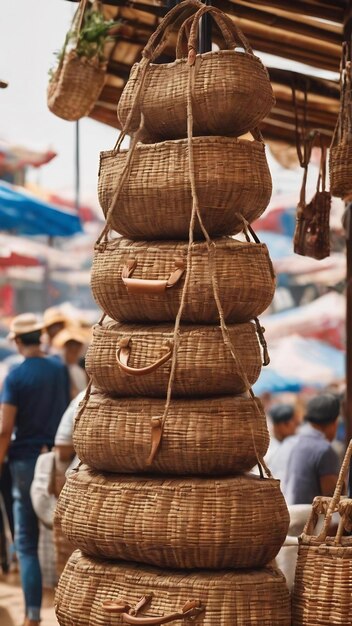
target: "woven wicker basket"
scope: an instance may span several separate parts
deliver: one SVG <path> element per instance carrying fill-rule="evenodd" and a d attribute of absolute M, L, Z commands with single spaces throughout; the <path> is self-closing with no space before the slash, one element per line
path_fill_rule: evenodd
<path fill-rule="evenodd" d="M 133 242 L 122 238 L 96 245 L 91 282 L 93 296 L 100 307 L 113 319 L 136 322 L 165 322 L 175 320 L 179 308 L 185 273 L 187 244 L 182 242 Z M 271 303 L 275 288 L 275 276 L 266 245 L 241 241 L 228 238 L 216 240 L 216 272 L 225 318 L 228 323 L 246 322 L 261 314 Z M 187 293 L 182 318 L 184 322 L 203 324 L 216 323 L 219 317 L 214 298 L 211 280 L 209 259 L 206 244 L 200 242 L 193 245 L 190 283 Z"/>
<path fill-rule="evenodd" d="M 205 608 L 193 623 L 199 626 L 291 626 L 289 594 L 281 571 L 273 567 L 267 567 L 261 570 L 215 572 L 211 571 L 194 572 L 190 573 L 156 569 L 151 567 L 126 563 L 97 560 L 82 556 L 77 550 L 72 556 L 61 578 L 56 594 L 56 615 L 61 626 L 123 626 L 129 618 L 120 613 L 107 611 L 120 601 L 135 606 L 144 595 L 152 595 L 152 601 L 150 605 L 142 607 L 138 613 L 142 619 L 148 616 L 167 616 L 181 610 L 187 601 L 197 599 Z M 176 618 L 172 623 L 182 624 L 182 618 Z M 166 621 L 155 621 L 148 624 L 162 624 Z"/>
<path fill-rule="evenodd" d="M 71 473 L 58 500 L 56 515 L 64 533 L 74 545 L 88 555 L 136 561 L 164 567 L 187 568 L 244 568 L 259 567 L 268 563 L 275 557 L 286 537 L 289 521 L 289 515 L 278 481 L 251 475 L 215 479 L 205 478 L 167 478 L 131 476 L 120 474 L 101 474 L 83 466 L 79 471 Z"/>
<path fill-rule="evenodd" d="M 47 101 L 48 107 L 52 113 L 59 117 L 68 121 L 76 121 L 83 117 L 88 115 L 96 103 L 104 85 L 106 72 L 106 63 L 101 63 L 96 60 L 78 56 L 74 50 L 70 50 L 65 56 L 62 66 L 59 67 L 48 86 L 47 95 Z"/>
<path fill-rule="evenodd" d="M 108 222 L 109 226 L 121 234 L 130 238 L 165 239 L 188 239 L 192 205 L 191 186 L 188 170 L 188 147 L 186 139 L 152 144 L 137 143 L 129 166 L 129 174 L 123 185 L 116 203 L 113 198 L 126 165 L 127 151 L 109 151 L 101 153 L 98 192 L 101 206 L 106 216 L 111 205 Z M 233 234 L 242 230 L 243 222 L 241 215 L 250 223 L 261 215 L 269 203 L 272 187 L 271 178 L 265 154 L 265 147 L 262 142 L 223 137 L 199 137 L 194 139 L 195 176 L 202 218 L 209 235 Z M 201 230 L 197 221 L 194 235 L 200 238 Z"/>
<path fill-rule="evenodd" d="M 254 55 L 242 32 L 231 19 L 213 7 L 204 8 L 199 2 L 200 11 L 189 23 L 191 30 L 188 43 L 190 48 L 196 48 L 195 41 L 200 18 L 204 11 L 210 11 L 225 40 L 225 50 L 197 55 L 195 59 L 196 67 L 196 80 L 192 90 L 193 108 L 193 135 L 240 135 L 255 127 L 270 111 L 275 102 L 268 74 L 260 59 Z M 118 105 L 118 116 L 122 125 L 129 132 L 137 131 L 140 121 L 140 113 L 144 114 L 144 124 L 148 135 L 156 141 L 160 140 L 187 137 L 187 96 L 189 69 L 187 50 L 183 51 L 181 31 L 177 48 L 177 59 L 174 63 L 160 64 L 149 63 L 155 60 L 161 51 L 161 47 L 155 47 L 155 43 L 164 33 L 174 19 L 187 8 L 186 2 L 182 4 L 166 16 L 144 49 L 142 62 L 133 66 L 131 74 Z M 143 83 L 140 96 L 137 101 L 130 123 L 126 126 L 143 73 L 145 62 L 149 64 Z M 244 53 L 235 49 L 236 47 L 244 48 Z"/>
<path fill-rule="evenodd" d="M 346 43 L 343 46 L 340 87 L 341 87 L 340 106 L 339 113 L 330 149 L 329 167 L 330 173 L 330 186 L 332 195 L 336 197 L 347 198 L 352 194 L 352 113 L 351 107 L 352 99 L 352 80 L 351 63 L 348 54 L 348 47 Z"/>
<path fill-rule="evenodd" d="M 352 451 L 352 440 L 348 448 L 333 498 L 315 498 L 311 515 L 300 539 L 293 597 L 293 626 L 318 626 L 335 625 L 352 626 L 352 538 L 350 534 L 352 526 L 352 499 L 341 499 L 341 494 L 349 468 Z M 333 512 L 338 512 L 340 516 L 340 521 L 336 537 L 329 537 L 328 532 Z M 322 531 L 317 537 L 314 532 L 319 514 L 324 514 L 325 519 Z M 343 536 L 346 532 L 350 536 Z"/>
<path fill-rule="evenodd" d="M 93 332 L 93 341 L 88 349 L 86 359 L 86 369 L 95 386 L 105 392 L 118 396 L 136 396 L 166 397 L 173 346 L 173 325 L 146 326 L 108 322 L 103 326 L 95 325 Z M 258 378 L 261 370 L 261 354 L 254 324 L 248 323 L 240 325 L 231 325 L 229 331 L 232 342 L 238 355 L 237 363 L 232 357 L 229 348 L 224 344 L 220 328 L 216 326 L 182 326 L 180 343 L 177 355 L 177 366 L 173 389 L 173 397 L 206 396 L 242 393 L 248 388 L 241 373 L 241 366 L 247 377 L 250 385 L 254 384 Z"/>
<path fill-rule="evenodd" d="M 74 445 L 79 458 L 88 465 L 98 470 L 117 472 L 128 472 L 152 471 L 177 474 L 224 474 L 250 470 L 257 463 L 257 453 L 262 458 L 266 453 L 269 440 L 265 415 L 261 403 L 257 399 L 258 409 L 254 408 L 252 399 L 241 397 L 219 397 L 212 399 L 201 399 L 173 400 L 163 433 L 162 444 L 152 466 L 147 466 L 146 462 L 150 447 L 151 418 L 164 414 L 164 400 L 147 398 L 110 398 L 96 393 L 92 393 L 84 409 L 76 419 L 74 434 Z"/>
<path fill-rule="evenodd" d="M 352 194 L 352 136 L 350 135 L 345 141 L 331 147 L 329 164 L 330 170 L 330 182 L 331 192 L 334 197 L 346 198 Z"/>

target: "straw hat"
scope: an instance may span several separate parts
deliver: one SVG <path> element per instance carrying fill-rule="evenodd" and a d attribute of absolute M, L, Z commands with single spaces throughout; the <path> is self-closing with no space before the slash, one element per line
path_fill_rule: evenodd
<path fill-rule="evenodd" d="M 13 319 L 10 325 L 10 332 L 8 336 L 9 339 L 13 339 L 17 337 L 43 329 L 43 322 L 39 320 L 37 316 L 31 313 L 26 313 L 17 316 Z"/>
<path fill-rule="evenodd" d="M 66 343 L 70 341 L 74 341 L 83 345 L 87 343 L 87 338 L 80 328 L 72 326 L 67 328 L 63 329 L 54 337 L 53 341 L 53 345 L 57 348 L 63 348 Z"/>
<path fill-rule="evenodd" d="M 58 307 L 50 307 L 44 311 L 43 317 L 44 323 L 44 328 L 46 328 L 59 323 L 67 323 L 68 319 L 67 318 Z"/>

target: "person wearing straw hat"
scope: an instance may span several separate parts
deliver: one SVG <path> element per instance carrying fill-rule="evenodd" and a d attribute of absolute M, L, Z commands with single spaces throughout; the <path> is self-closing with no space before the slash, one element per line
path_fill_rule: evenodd
<path fill-rule="evenodd" d="M 83 368 L 79 365 L 80 359 L 83 353 L 84 347 L 87 342 L 87 336 L 83 329 L 78 326 L 71 325 L 59 331 L 53 340 L 53 347 L 57 349 L 59 354 L 66 365 L 68 369 L 70 380 L 71 391 L 70 395 L 71 399 L 75 398 L 77 394 L 86 388 L 87 384 L 87 377 Z"/>
<path fill-rule="evenodd" d="M 36 461 L 42 451 L 49 449 L 54 445 L 55 434 L 61 418 L 69 402 L 69 388 L 67 370 L 59 359 L 45 355 L 41 348 L 41 336 L 43 324 L 35 315 L 29 313 L 17 316 L 12 320 L 9 337 L 15 342 L 19 353 L 25 358 L 22 363 L 10 371 L 4 381 L 1 398 L 0 459 L 0 467 L 8 452 L 14 501 L 15 545 L 20 566 L 21 580 L 25 602 L 25 626 L 39 626 L 42 594 L 42 582 L 38 556 L 38 523 L 30 498 L 30 489 L 33 478 Z"/>
<path fill-rule="evenodd" d="M 331 393 L 324 393 L 314 398 L 308 402 L 305 415 L 305 422 L 296 438 L 296 443 L 292 449 L 289 456 L 285 482 L 282 486 L 288 504 L 311 504 L 315 496 L 332 496 L 336 487 L 339 471 L 339 458 L 331 444 L 336 435 L 340 408 L 340 402 L 338 397 Z"/>
<path fill-rule="evenodd" d="M 48 339 L 49 347 L 50 348 L 52 347 L 53 341 L 56 335 L 68 325 L 69 321 L 65 315 L 64 315 L 59 307 L 49 307 L 44 311 L 43 318 L 43 325 Z"/>

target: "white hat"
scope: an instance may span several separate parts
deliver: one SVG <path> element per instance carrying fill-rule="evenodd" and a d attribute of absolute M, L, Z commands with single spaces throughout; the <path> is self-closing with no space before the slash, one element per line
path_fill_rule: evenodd
<path fill-rule="evenodd" d="M 43 325 L 46 329 L 52 325 L 59 323 L 67 323 L 68 321 L 67 317 L 62 312 L 59 307 L 50 307 L 44 311 L 43 317 L 44 323 Z"/>
<path fill-rule="evenodd" d="M 18 336 L 24 335 L 30 333 L 43 329 L 43 324 L 36 315 L 30 313 L 26 313 L 17 316 L 13 319 L 10 325 L 10 332 L 8 336 L 9 339 L 13 339 Z"/>

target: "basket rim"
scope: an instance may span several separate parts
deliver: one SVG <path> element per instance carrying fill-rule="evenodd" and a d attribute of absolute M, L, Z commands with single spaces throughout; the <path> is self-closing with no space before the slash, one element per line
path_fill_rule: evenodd
<path fill-rule="evenodd" d="M 98 251 L 103 252 L 107 249 L 117 249 L 122 252 L 135 250 L 146 253 L 152 251 L 158 252 L 170 250 L 172 252 L 182 249 L 186 252 L 188 247 L 188 243 L 181 240 L 132 240 L 126 237 L 119 237 L 105 242 L 98 243 L 95 247 Z M 236 248 L 240 251 L 244 251 L 248 249 L 252 251 L 258 250 L 259 253 L 263 251 L 268 252 L 268 246 L 263 242 L 254 242 L 242 241 L 238 239 L 230 237 L 213 238 L 213 240 L 216 245 L 217 249 L 223 250 Z M 200 252 L 207 249 L 206 242 L 196 240 L 193 244 L 194 253 Z M 144 246 L 148 250 L 143 250 Z"/>
<path fill-rule="evenodd" d="M 196 144 L 207 144 L 232 145 L 251 147 L 258 151 L 265 151 L 265 146 L 264 142 L 255 139 L 251 140 L 236 137 L 213 135 L 208 135 L 204 136 L 192 137 L 192 142 Z M 160 142 L 156 142 L 148 144 L 138 142 L 135 149 L 139 151 L 161 150 L 165 147 L 172 146 L 184 145 L 185 148 L 188 148 L 188 138 L 183 138 L 181 139 L 165 140 Z M 113 156 L 117 157 L 128 153 L 130 149 L 123 149 L 118 152 L 112 149 L 100 152 L 100 160 L 110 156 Z"/>
<path fill-rule="evenodd" d="M 234 50 L 213 50 L 203 53 L 199 53 L 196 55 L 196 59 L 202 59 L 207 60 L 212 58 L 215 56 L 231 56 L 235 55 L 239 57 L 243 57 L 255 61 L 259 65 L 266 71 L 266 67 L 259 56 L 245 51 L 233 49 Z M 149 68 L 159 68 L 163 70 L 167 70 L 176 66 L 180 64 L 188 64 L 188 60 L 186 56 L 168 63 L 149 63 Z M 133 65 L 132 70 L 136 67 L 139 67 L 140 62 L 138 62 Z M 242 47 L 238 46 L 240 48 Z"/>
<path fill-rule="evenodd" d="M 174 324 L 173 322 L 143 324 L 123 322 L 117 322 L 114 320 L 110 319 L 102 325 L 98 323 L 93 326 L 93 333 L 105 334 L 110 333 L 115 335 L 122 334 L 126 334 L 137 337 L 143 335 L 154 336 L 152 338 L 170 336 L 172 339 L 174 332 Z M 180 328 L 180 333 L 192 336 L 209 336 L 210 333 L 217 334 L 221 334 L 221 330 L 220 326 L 215 324 L 211 325 L 206 325 L 182 324 Z M 256 325 L 250 321 L 237 324 L 228 324 L 229 331 L 236 329 L 236 333 L 245 332 L 256 334 Z"/>
<path fill-rule="evenodd" d="M 197 487 L 211 489 L 217 492 L 224 490 L 230 490 L 238 485 L 260 484 L 259 482 L 267 488 L 271 485 L 280 490 L 280 480 L 268 477 L 262 478 L 256 474 L 250 473 L 239 474 L 234 476 L 216 477 L 187 477 L 182 476 L 146 474 L 140 475 L 118 474 L 110 472 L 102 472 L 89 468 L 87 465 L 83 464 L 78 471 L 73 470 L 69 476 L 70 480 L 74 480 L 78 488 L 86 488 L 87 484 L 114 491 L 127 490 L 134 492 L 140 492 L 140 486 L 150 489 L 162 488 L 166 492 L 187 491 L 197 491 Z"/>

